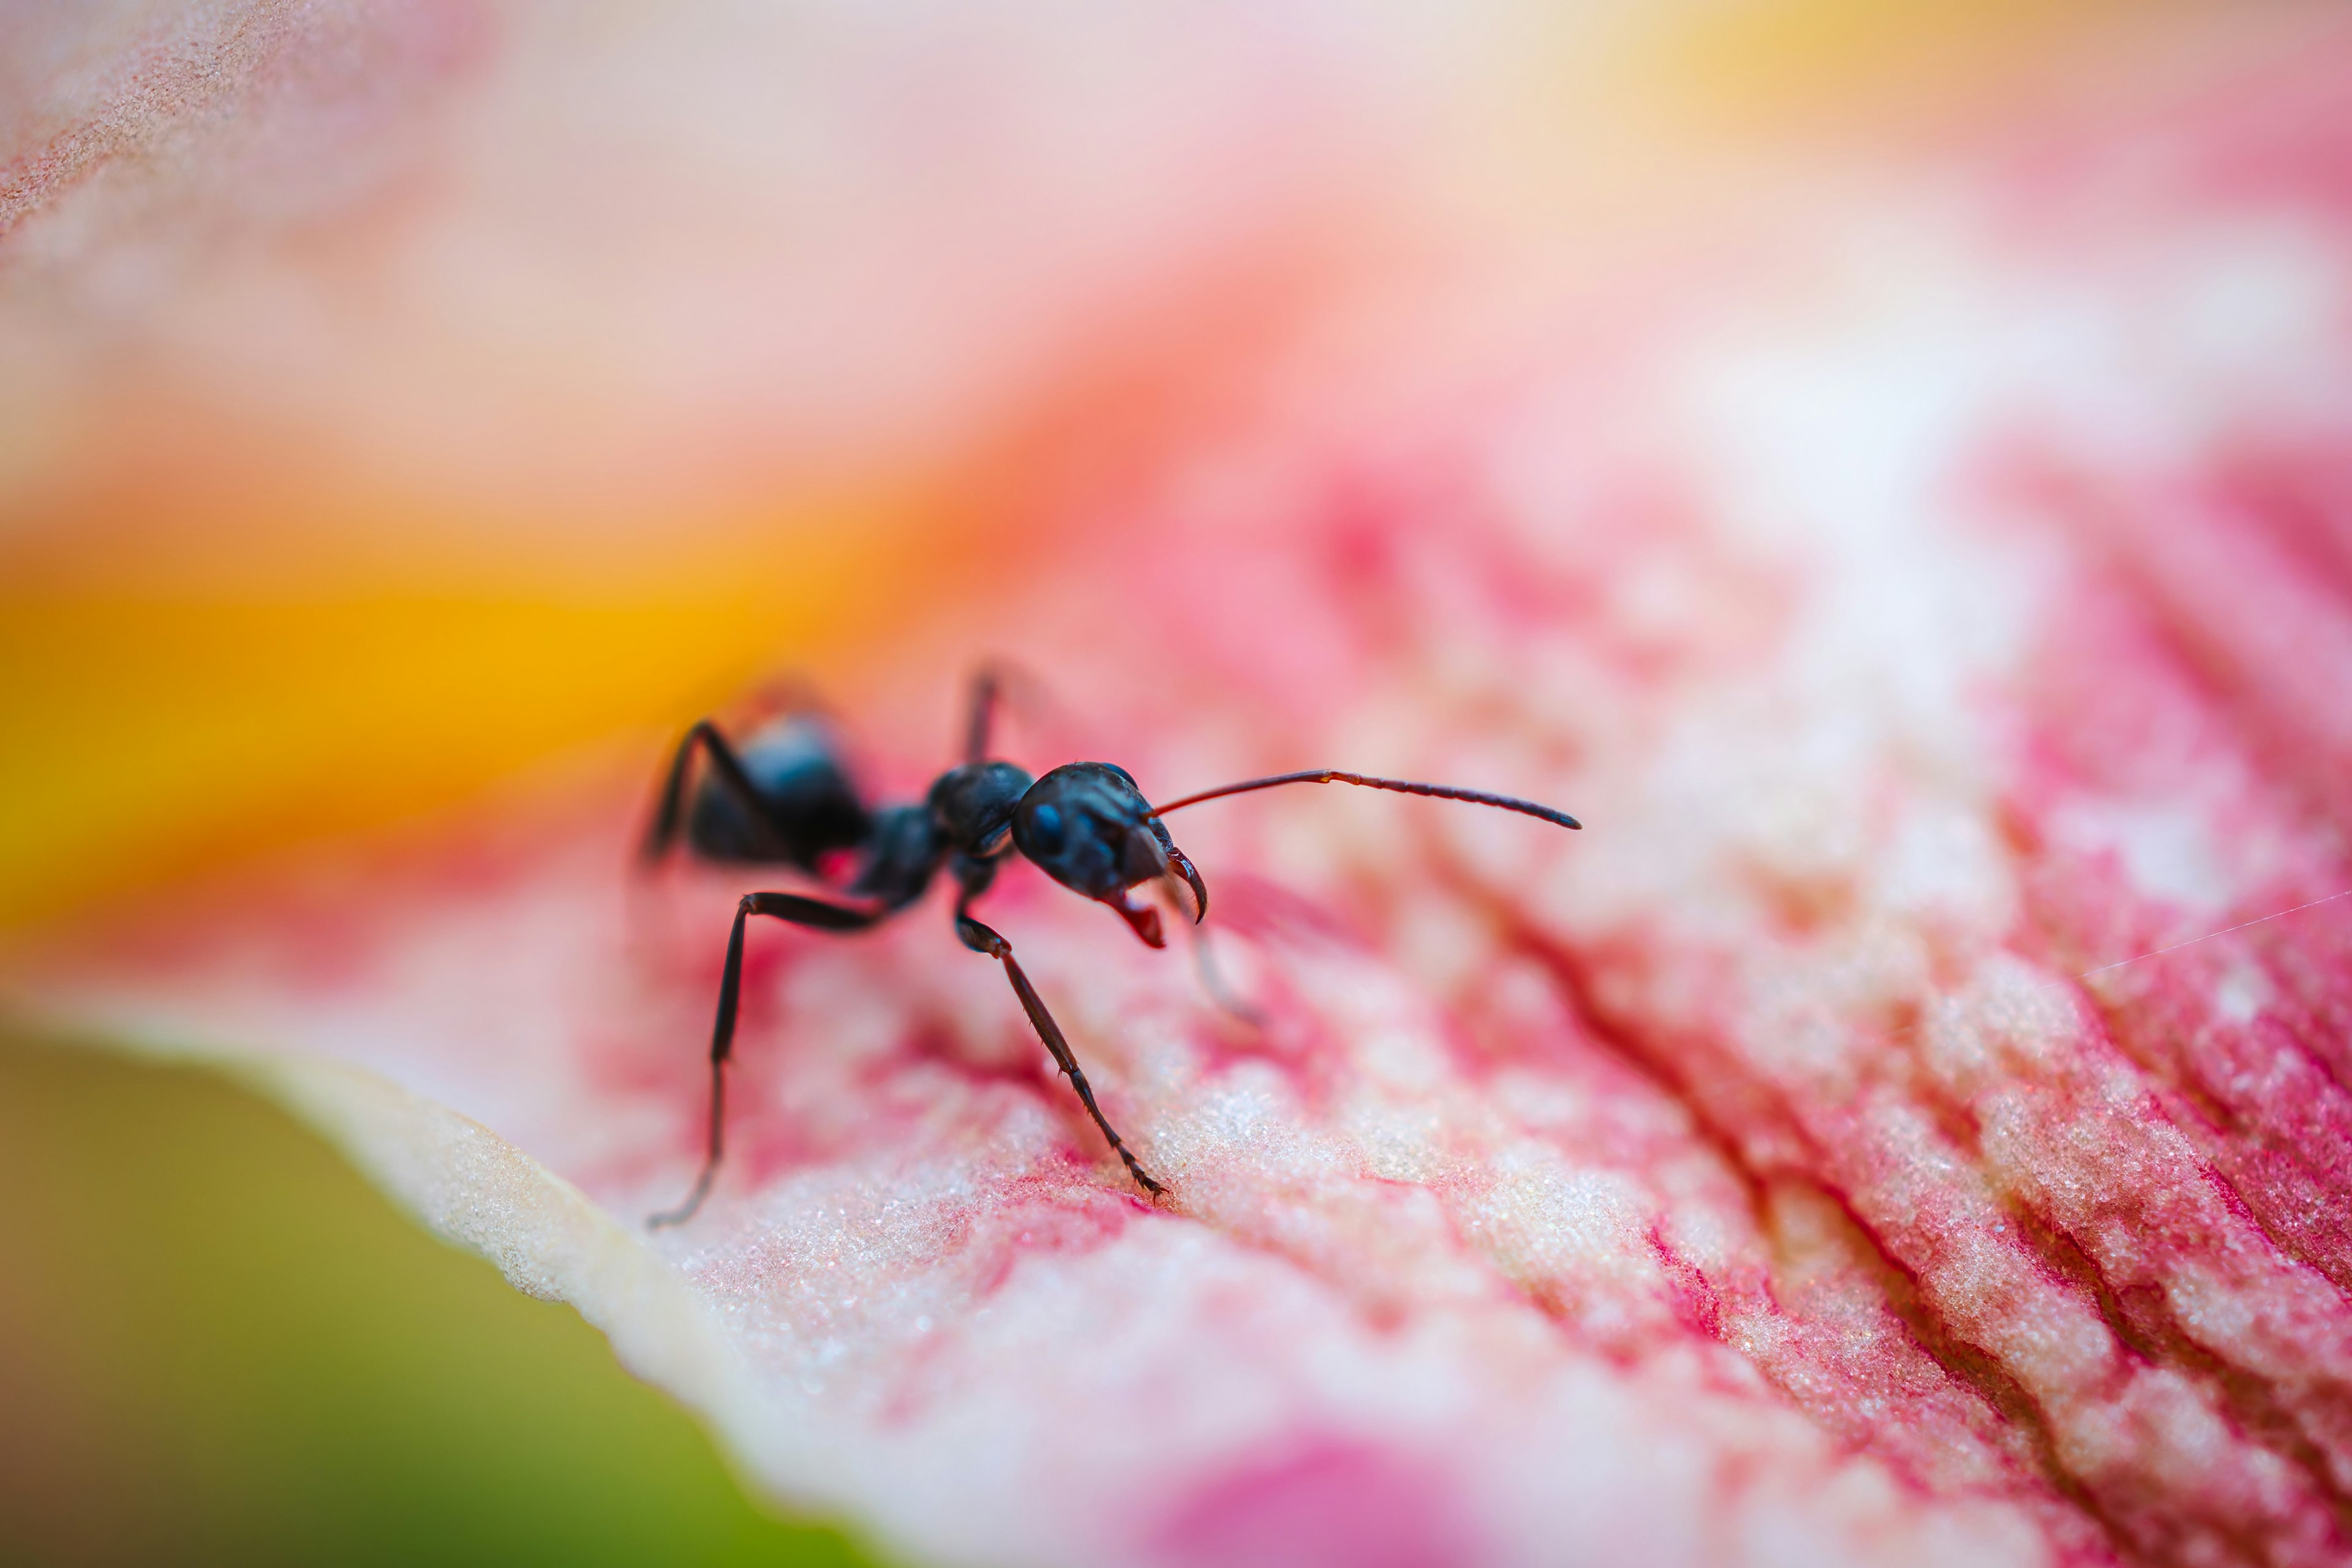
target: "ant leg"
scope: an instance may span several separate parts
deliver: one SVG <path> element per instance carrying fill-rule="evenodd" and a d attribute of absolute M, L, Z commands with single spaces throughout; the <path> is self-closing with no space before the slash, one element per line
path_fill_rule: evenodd
<path fill-rule="evenodd" d="M 640 855 L 646 864 L 659 859 L 675 840 L 684 817 L 685 786 L 692 757 L 698 745 L 707 752 L 713 773 L 755 815 L 790 840 L 790 828 L 775 819 L 772 804 L 753 782 L 726 737 L 707 718 L 692 726 L 677 748 Z"/>
<path fill-rule="evenodd" d="M 966 763 L 976 763 L 986 761 L 993 718 L 1002 686 L 1002 672 L 994 662 L 982 665 L 973 677 L 969 702 L 964 754 Z"/>
<path fill-rule="evenodd" d="M 958 935 L 970 949 L 998 959 L 1034 1029 L 1072 1084 L 1088 1113 L 1139 1186 L 1155 1198 L 1166 1193 L 1166 1187 L 1149 1174 L 1109 1123 L 1098 1107 L 1090 1086 L 1064 1035 L 1014 957 L 1010 944 L 1000 933 L 969 915 L 962 902 L 955 912 Z"/>
<path fill-rule="evenodd" d="M 1159 889 L 1187 931 L 1196 978 L 1212 1003 L 1226 1014 L 1255 1027 L 1263 1028 L 1268 1020 L 1264 1012 L 1243 998 L 1229 986 L 1215 958 L 1210 931 L 1205 927 L 1206 887 L 1198 871 L 1181 850 L 1169 848 L 1170 870 L 1160 879 Z"/>
<path fill-rule="evenodd" d="M 1025 723 L 1044 723 L 1056 732 L 1071 730 L 1076 721 L 1054 698 L 1052 690 L 1035 674 L 1013 660 L 992 657 L 981 663 L 971 674 L 962 760 L 971 763 L 988 760 L 995 720 L 1008 702 Z"/>
<path fill-rule="evenodd" d="M 723 1152 L 724 1068 L 730 1056 L 740 1002 L 740 978 L 747 917 L 756 914 L 817 930 L 849 931 L 868 928 L 882 920 L 886 912 L 866 910 L 789 893 L 754 891 L 740 900 L 732 925 L 712 1035 L 707 1157 L 692 1191 L 679 1206 L 647 1217 L 649 1229 L 682 1224 L 692 1217 L 712 1187 Z"/>
<path fill-rule="evenodd" d="M 1268 1020 L 1265 1012 L 1232 989 L 1215 958 L 1209 931 L 1203 926 L 1188 926 L 1197 980 L 1214 1005 L 1235 1018 L 1256 1028 L 1264 1028 Z"/>

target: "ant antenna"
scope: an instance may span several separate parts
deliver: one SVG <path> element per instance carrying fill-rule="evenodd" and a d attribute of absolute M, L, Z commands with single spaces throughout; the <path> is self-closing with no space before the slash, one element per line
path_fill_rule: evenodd
<path fill-rule="evenodd" d="M 1580 829 L 1580 823 L 1571 816 L 1536 803 L 1518 798 L 1442 785 L 1328 770 L 1315 770 L 1248 780 L 1201 792 L 1153 808 L 1149 816 L 1158 817 L 1184 807 L 1224 796 L 1294 784 L 1308 783 L 1318 784 L 1338 783 L 1486 805 L 1532 816 L 1571 829 Z"/>

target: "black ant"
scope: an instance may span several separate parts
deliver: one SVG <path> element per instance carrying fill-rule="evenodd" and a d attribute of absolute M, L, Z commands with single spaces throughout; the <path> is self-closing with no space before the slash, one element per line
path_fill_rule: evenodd
<path fill-rule="evenodd" d="M 692 1191 L 678 1207 L 649 1217 L 654 1227 L 690 1219 L 711 1189 L 722 1154 L 724 1072 L 737 1024 L 746 919 L 756 914 L 817 930 L 844 932 L 871 928 L 917 900 L 944 866 L 959 886 L 954 928 L 967 948 L 998 960 L 1037 1034 L 1137 1184 L 1155 1198 L 1167 1189 L 1145 1170 L 1104 1116 L 1069 1044 L 1002 935 L 970 913 L 1005 858 L 1017 851 L 1065 887 L 1111 907 L 1150 947 L 1165 947 L 1158 910 L 1130 900 L 1129 889 L 1159 880 L 1180 909 L 1189 901 L 1195 924 L 1205 918 L 1208 892 L 1198 870 L 1173 843 L 1160 818 L 1172 811 L 1223 796 L 1297 783 L 1339 783 L 1494 806 L 1578 829 L 1576 818 L 1530 801 L 1447 786 L 1320 769 L 1246 780 L 1151 806 L 1126 770 L 1098 761 L 1065 763 L 1038 777 L 986 754 L 999 680 L 983 671 L 972 689 L 963 762 L 938 776 L 922 803 L 870 806 L 856 792 L 824 720 L 794 710 L 749 737 L 739 751 L 708 719 L 689 730 L 672 760 L 642 852 L 648 864 L 663 856 L 682 830 L 692 851 L 710 862 L 785 865 L 816 878 L 823 857 L 850 851 L 857 868 L 843 889 L 857 905 L 773 890 L 747 893 L 739 901 L 730 933 L 712 1035 L 707 1157 Z M 686 784 L 698 748 L 710 763 L 688 803 Z"/>

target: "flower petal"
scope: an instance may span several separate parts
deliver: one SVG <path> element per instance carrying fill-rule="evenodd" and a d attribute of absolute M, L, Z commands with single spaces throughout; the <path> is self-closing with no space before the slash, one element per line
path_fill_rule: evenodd
<path fill-rule="evenodd" d="M 1706 231 L 1671 289 L 1648 275 L 1516 313 L 1502 347 L 1462 320 L 1460 300 L 1527 298 L 1508 267 L 1473 266 L 1370 331 L 1343 320 L 1252 417 L 1076 509 L 1020 583 L 928 621 L 840 695 L 900 795 L 950 758 L 917 724 L 975 651 L 1016 656 L 1075 720 L 1010 719 L 1015 761 L 1117 758 L 1160 800 L 1255 773 L 1336 765 L 1529 795 L 1578 813 L 1584 833 L 1463 805 L 1318 787 L 1204 805 L 1171 824 L 1216 893 L 1209 928 L 1257 1021 L 1218 1008 L 1184 965 L 1018 866 L 988 903 L 1168 1202 L 1139 1200 L 1040 1049 L 1014 996 L 928 905 L 869 935 L 755 931 L 719 1184 L 691 1224 L 647 1236 L 636 1223 L 686 1191 L 700 1153 L 705 1032 L 733 900 L 765 875 L 692 870 L 631 884 L 639 783 L 593 771 L 366 853 L 109 923 L 40 956 L 47 1005 L 124 1034 L 247 1060 L 431 1223 L 604 1326 L 625 1362 L 694 1402 L 776 1494 L 847 1507 L 902 1549 L 941 1563 L 2336 1562 L 2352 1549 L 2352 1257 L 2344 1020 L 2352 1011 L 2351 859 L 2343 839 L 2351 585 L 2341 536 L 2351 240 L 2331 144 L 2310 118 L 2291 223 L 2089 159 L 2063 191 L 1825 197 L 1804 224 Z M 2310 115 L 2339 52 L 2242 91 Z M 2199 119 L 2204 160 L 2276 145 L 2277 124 Z"/>

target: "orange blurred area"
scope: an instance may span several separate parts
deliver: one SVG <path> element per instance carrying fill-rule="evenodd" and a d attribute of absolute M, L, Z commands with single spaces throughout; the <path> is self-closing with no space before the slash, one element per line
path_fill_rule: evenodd
<path fill-rule="evenodd" d="M 535 759 L 620 731 L 655 738 L 777 666 L 836 667 L 1021 568 L 1091 496 L 1115 494 L 1203 423 L 1237 416 L 1306 322 L 1354 289 L 1528 225 L 1601 244 L 1690 205 L 1789 130 L 1968 124 L 1966 105 L 2098 59 L 2148 16 L 2104 5 L 1888 7 L 1831 0 L 1622 11 L 1500 5 L 1427 22 L 1213 15 L 1171 31 L 1036 14 L 968 24 L 694 16 L 580 18 L 453 2 L 408 13 L 252 6 L 9 22 L 18 113 L 0 212 L 0 923 L 20 923 L 291 842 L 431 810 Z M 842 79 L 799 78 L 811 107 L 747 100 L 761 50 L 791 46 Z"/>
<path fill-rule="evenodd" d="M 1696 117 L 1718 125 L 1799 124 L 1851 132 L 1862 120 L 1922 121 L 1954 114 L 1981 121 L 1990 100 L 2020 94 L 2078 93 L 2117 62 L 2194 15 L 2196 7 L 2182 4 L 2129 5 L 2095 0 L 2054 6 L 2025 0 L 1931 0 L 1899 6 L 1873 0 L 1779 0 L 1772 4 L 1709 8 L 1683 26 L 1663 28 L 1656 43 L 1661 73 L 1678 83 L 1677 103 Z"/>
<path fill-rule="evenodd" d="M 1213 279 L 1011 412 L 971 447 L 856 480 L 773 479 L 719 501 L 667 509 L 633 501 L 581 516 L 525 506 L 456 508 L 436 498 L 384 496 L 266 433 L 205 427 L 198 409 L 141 456 L 150 470 L 126 482 L 114 466 L 20 513 L 16 536 L 0 540 L 0 749 L 27 762 L 0 782 L 0 925 L 37 919 L 143 885 L 176 880 L 271 848 L 427 813 L 538 759 L 618 731 L 636 734 L 649 755 L 667 733 L 781 669 L 822 673 L 920 623 L 942 604 L 990 592 L 1051 542 L 1054 510 L 1147 463 L 1152 448 L 1233 396 L 1232 381 L 1297 304 L 1303 268 L 1286 258 L 1261 276 Z"/>

